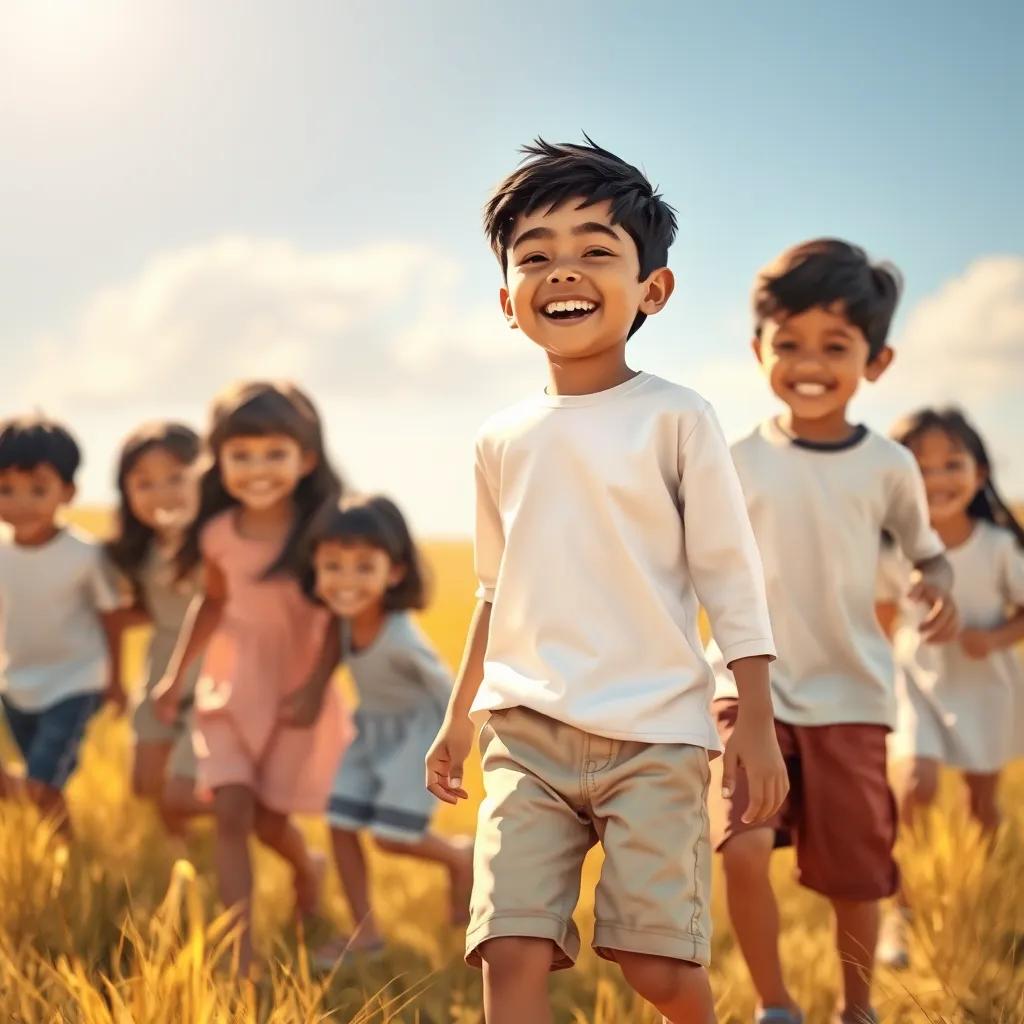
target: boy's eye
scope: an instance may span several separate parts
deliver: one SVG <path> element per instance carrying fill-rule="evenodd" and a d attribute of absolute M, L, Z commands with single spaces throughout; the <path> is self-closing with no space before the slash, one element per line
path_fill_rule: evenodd
<path fill-rule="evenodd" d="M 42 485 L 33 485 L 31 492 L 32 496 L 38 498 L 45 498 L 48 493 L 48 489 Z"/>
<path fill-rule="evenodd" d="M 773 346 L 776 351 L 792 351 L 796 349 L 796 343 L 788 340 L 784 340 L 780 341 L 776 341 Z"/>
<path fill-rule="evenodd" d="M 847 352 L 847 347 L 840 343 L 831 343 L 826 346 L 826 351 L 836 354 L 843 354 Z"/>
<path fill-rule="evenodd" d="M 522 260 L 520 265 L 523 265 L 531 263 L 543 262 L 547 259 L 543 254 L 535 253 L 527 256 Z"/>
<path fill-rule="evenodd" d="M 605 256 L 612 256 L 613 254 L 609 250 L 597 247 L 586 250 L 584 254 L 586 256 L 596 256 L 600 257 Z"/>

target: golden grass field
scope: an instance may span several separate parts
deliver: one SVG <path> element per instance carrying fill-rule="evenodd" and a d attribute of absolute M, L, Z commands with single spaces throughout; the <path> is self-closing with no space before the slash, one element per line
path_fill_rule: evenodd
<path fill-rule="evenodd" d="M 66 849 L 24 807 L 0 804 L 0 1023 L 5 1024 L 303 1024 L 316 1021 L 472 1024 L 482 1021 L 479 977 L 461 961 L 461 936 L 444 924 L 443 875 L 437 870 L 397 858 L 374 857 L 375 894 L 392 947 L 384 956 L 344 963 L 331 979 L 311 978 L 291 917 L 290 880 L 282 864 L 263 850 L 257 854 L 256 928 L 258 945 L 274 966 L 257 983 L 237 985 L 227 969 L 226 924 L 215 905 L 209 824 L 196 823 L 194 841 L 195 870 L 173 864 L 153 815 L 128 794 L 129 725 L 105 712 L 93 723 L 69 797 L 78 840 Z M 992 849 L 985 847 L 965 821 L 953 779 L 925 836 L 903 844 L 901 859 L 918 912 L 911 970 L 898 975 L 881 971 L 876 998 L 883 1022 L 1018 1023 L 1024 1021 L 1024 767 L 1010 771 L 1002 797 L 1008 823 Z M 838 974 L 826 904 L 790 881 L 790 855 L 780 853 L 775 868 L 785 925 L 783 949 L 792 985 L 813 1024 L 827 1022 L 836 997 Z M 559 1023 L 654 1022 L 655 1016 L 628 994 L 615 968 L 587 952 L 573 971 L 556 974 L 551 985 Z M 427 545 L 436 578 L 436 597 L 423 623 L 450 665 L 457 663 L 473 599 L 472 565 L 468 544 Z M 713 983 L 721 1022 L 749 1022 L 755 1000 L 727 922 L 719 877 L 716 881 Z M 324 921 L 314 927 L 313 941 L 348 925 L 334 878 L 325 889 Z M 592 926 L 592 889 L 599 863 L 593 853 L 586 867 L 579 919 L 585 937 Z M 447 831 L 469 832 L 476 804 L 440 811 L 440 826 Z M 322 824 L 305 823 L 312 843 L 326 849 Z M 130 662 L 137 670 L 143 636 L 129 637 Z M 100 514 L 75 516 L 93 529 L 103 526 Z M 469 785 L 478 794 L 478 777 L 471 771 Z"/>

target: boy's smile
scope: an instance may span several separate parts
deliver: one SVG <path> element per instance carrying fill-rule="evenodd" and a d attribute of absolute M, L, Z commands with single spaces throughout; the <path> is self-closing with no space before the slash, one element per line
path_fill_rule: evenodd
<path fill-rule="evenodd" d="M 842 440 L 848 431 L 846 409 L 862 379 L 877 380 L 892 361 L 892 350 L 886 347 L 872 359 L 863 333 L 847 319 L 839 307 L 814 307 L 782 319 L 767 319 L 753 342 L 753 349 L 774 392 L 790 409 L 793 429 L 804 436 L 822 434 L 817 440 Z"/>
<path fill-rule="evenodd" d="M 579 208 L 584 199 L 571 199 L 552 209 L 544 208 L 518 218 L 511 235 L 506 283 L 499 296 L 509 326 L 520 329 L 553 357 L 573 359 L 590 358 L 624 346 L 637 312 L 650 314 L 662 309 L 673 288 L 671 273 L 663 267 L 641 280 L 637 245 L 625 229 L 611 221 L 611 204 L 607 200 Z"/>

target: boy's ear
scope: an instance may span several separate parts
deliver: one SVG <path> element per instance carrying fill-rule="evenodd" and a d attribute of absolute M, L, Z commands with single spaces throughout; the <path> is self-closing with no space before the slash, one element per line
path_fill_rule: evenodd
<path fill-rule="evenodd" d="M 753 352 L 759 364 L 763 364 L 761 337 L 756 333 L 752 338 L 750 344 Z"/>
<path fill-rule="evenodd" d="M 506 287 L 501 287 L 499 294 L 499 299 L 503 315 L 505 316 L 508 326 L 512 329 L 518 329 L 518 324 L 514 314 L 509 291 Z"/>
<path fill-rule="evenodd" d="M 301 468 L 302 472 L 301 474 L 304 478 L 317 467 L 319 460 L 317 454 L 311 451 L 304 451 L 302 455 Z"/>
<path fill-rule="evenodd" d="M 654 270 L 645 281 L 645 293 L 639 307 L 639 312 L 649 316 L 659 312 L 666 304 L 674 291 L 675 285 L 674 275 L 669 268 L 665 267 Z"/>
<path fill-rule="evenodd" d="M 74 483 L 64 484 L 61 503 L 65 505 L 70 505 L 75 499 L 77 492 L 77 488 Z"/>
<path fill-rule="evenodd" d="M 891 365 L 895 357 L 895 352 L 890 346 L 884 346 L 882 350 L 866 365 L 864 375 L 866 380 L 873 382 L 877 381 L 886 371 Z"/>
<path fill-rule="evenodd" d="M 406 578 L 407 572 L 405 565 L 392 565 L 388 575 L 388 587 L 392 588 L 399 585 Z"/>

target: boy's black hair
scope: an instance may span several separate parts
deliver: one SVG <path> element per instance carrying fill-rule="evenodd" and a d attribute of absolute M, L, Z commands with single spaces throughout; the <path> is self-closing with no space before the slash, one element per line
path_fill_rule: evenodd
<path fill-rule="evenodd" d="M 870 360 L 883 350 L 902 287 L 902 278 L 897 268 L 890 263 L 871 263 L 862 248 L 838 239 L 820 238 L 790 247 L 757 274 L 752 297 L 756 334 L 760 334 L 764 321 L 779 315 L 793 316 L 815 307 L 827 308 L 841 302 L 844 317 L 863 333 L 868 343 Z"/>
<path fill-rule="evenodd" d="M 0 470 L 16 469 L 22 471 L 29 471 L 44 463 L 51 466 L 65 484 L 72 485 L 81 461 L 81 451 L 73 435 L 62 425 L 42 415 L 31 415 L 11 418 L 0 422 Z"/>
<path fill-rule="evenodd" d="M 385 552 L 393 565 L 404 568 L 404 575 L 398 583 L 388 589 L 382 604 L 387 611 L 422 610 L 428 602 L 429 580 L 425 565 L 405 519 L 397 505 L 384 495 L 358 496 L 342 499 L 323 511 L 311 531 L 311 550 L 321 543 L 357 544 L 361 543 Z M 306 592 L 313 596 L 315 585 L 314 575 L 311 570 L 306 579 Z"/>
<path fill-rule="evenodd" d="M 641 281 L 655 270 L 667 265 L 668 250 L 675 238 L 677 223 L 674 209 L 668 205 L 639 169 L 599 146 L 585 134 L 586 144 L 551 144 L 541 138 L 521 149 L 526 158 L 524 163 L 498 185 L 485 206 L 484 230 L 506 276 L 508 267 L 507 252 L 516 219 L 546 207 L 550 212 L 569 199 L 582 198 L 581 209 L 609 199 L 611 203 L 611 221 L 623 227 L 633 240 L 638 251 Z M 647 317 L 639 312 L 628 333 L 631 337 Z"/>
<path fill-rule="evenodd" d="M 967 508 L 968 515 L 974 519 L 983 519 L 1010 531 L 1020 545 L 1024 548 L 1024 528 L 1000 494 L 996 487 L 990 458 L 983 439 L 958 408 L 950 407 L 944 409 L 924 408 L 906 416 L 893 427 L 890 437 L 911 449 L 924 434 L 934 430 L 942 432 L 957 446 L 969 453 L 984 474 L 984 481 Z"/>

